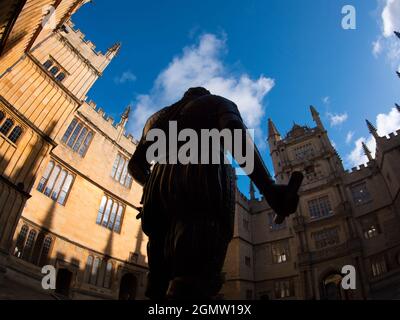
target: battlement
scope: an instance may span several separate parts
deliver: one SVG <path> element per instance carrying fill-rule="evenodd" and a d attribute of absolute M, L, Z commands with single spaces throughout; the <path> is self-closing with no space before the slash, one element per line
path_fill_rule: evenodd
<path fill-rule="evenodd" d="M 70 19 L 69 21 L 65 22 L 62 29 L 59 32 L 62 38 L 64 38 L 82 57 L 85 63 L 88 63 L 100 73 L 105 69 L 114 56 L 118 53 L 119 45 L 115 45 L 111 48 L 105 53 L 97 50 L 95 44 L 91 41 L 85 38 L 85 34 L 79 29 L 75 29 L 73 23 Z"/>
<path fill-rule="evenodd" d="M 121 123 L 115 121 L 113 117 L 107 115 L 104 110 L 100 107 L 98 107 L 96 103 L 92 101 L 84 103 L 80 109 L 81 113 L 85 116 L 100 130 L 104 133 L 111 139 L 115 141 L 119 138 L 118 143 L 129 151 L 134 150 L 138 142 L 132 135 L 127 133 L 124 128 L 121 137 L 119 137 L 121 127 Z"/>

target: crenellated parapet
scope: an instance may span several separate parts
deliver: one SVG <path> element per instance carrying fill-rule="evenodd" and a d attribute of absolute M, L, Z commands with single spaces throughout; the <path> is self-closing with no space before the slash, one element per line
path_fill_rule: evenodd
<path fill-rule="evenodd" d="M 120 47 L 120 44 L 116 44 L 111 47 L 106 53 L 96 50 L 96 46 L 89 40 L 85 39 L 85 35 L 78 29 L 74 29 L 74 25 L 69 19 L 58 32 L 62 40 L 77 54 L 81 56 L 82 60 L 96 70 L 100 76 L 104 70 L 119 51 Z"/>
<path fill-rule="evenodd" d="M 88 102 L 84 102 L 82 106 L 78 110 L 78 114 L 83 117 L 84 117 L 86 121 L 90 122 L 94 129 L 108 138 L 112 140 L 130 153 L 134 151 L 138 142 L 133 136 L 125 131 L 124 125 L 120 122 L 116 122 L 113 117 L 107 115 L 102 108 L 98 107 L 92 100 Z"/>

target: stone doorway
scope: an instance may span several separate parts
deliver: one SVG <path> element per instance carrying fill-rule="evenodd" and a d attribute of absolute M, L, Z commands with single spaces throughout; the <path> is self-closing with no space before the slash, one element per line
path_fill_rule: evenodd
<path fill-rule="evenodd" d="M 119 296 L 119 300 L 135 300 L 136 296 L 137 284 L 137 279 L 135 275 L 131 273 L 125 273 L 121 279 L 120 285 Z"/>
<path fill-rule="evenodd" d="M 341 274 L 337 273 L 330 273 L 322 280 L 321 287 L 321 299 L 324 300 L 346 300 L 348 299 L 347 295 L 345 291 L 342 287 L 342 281 L 343 277 Z"/>
<path fill-rule="evenodd" d="M 60 268 L 57 273 L 56 284 L 56 288 L 55 293 L 65 297 L 69 297 L 71 284 L 73 275 L 73 273 L 67 269 L 63 268 Z"/>

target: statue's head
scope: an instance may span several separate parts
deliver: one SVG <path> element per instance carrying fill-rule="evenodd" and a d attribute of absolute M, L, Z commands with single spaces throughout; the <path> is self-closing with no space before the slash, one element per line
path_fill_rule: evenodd
<path fill-rule="evenodd" d="M 208 90 L 202 87 L 195 87 L 188 89 L 185 93 L 183 98 L 195 98 L 200 97 L 202 96 L 212 94 Z"/>

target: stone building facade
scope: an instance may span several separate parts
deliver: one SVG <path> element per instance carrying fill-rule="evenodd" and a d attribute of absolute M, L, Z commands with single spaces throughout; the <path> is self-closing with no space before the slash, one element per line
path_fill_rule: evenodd
<path fill-rule="evenodd" d="M 41 266 L 54 265 L 57 271 L 57 291 L 48 293 L 77 299 L 81 298 L 124 299 L 143 298 L 146 270 L 146 240 L 136 216 L 142 188 L 135 183 L 127 172 L 127 161 L 134 152 L 136 143 L 132 136 L 125 133 L 125 128 L 129 115 L 129 107 L 118 121 L 114 121 L 92 102 L 87 102 L 86 94 L 120 50 L 120 44 L 113 45 L 106 53 L 99 52 L 69 20 L 70 15 L 87 1 L 59 1 L 25 1 L 10 15 L 8 36 L 0 62 L 2 72 L 0 76 L 0 169 L 1 173 L 0 222 L 1 273 L 3 278 L 12 280 L 33 288 L 41 288 Z M 43 21 L 48 13 L 45 9 L 49 4 L 56 8 L 55 29 L 43 27 Z M 16 44 L 11 37 L 16 33 L 23 37 Z M 37 25 L 36 32 L 28 33 Z"/>
<path fill-rule="evenodd" d="M 251 200 L 239 195 L 237 202 L 235 236 L 230 248 L 225 269 L 226 284 L 222 292 L 224 297 L 234 299 L 390 299 L 400 298 L 400 221 L 399 198 L 400 130 L 386 137 L 380 137 L 371 123 L 367 121 L 368 128 L 377 142 L 376 157 L 372 157 L 371 151 L 364 145 L 364 150 L 369 160 L 367 164 L 348 171 L 344 170 L 341 159 L 330 141 L 317 110 L 312 106 L 310 110 L 316 126 L 312 128 L 295 124 L 286 136 L 282 137 L 270 119 L 268 125 L 268 141 L 277 183 L 287 183 L 292 172 L 299 171 L 304 173 L 305 179 L 300 190 L 300 203 L 297 212 L 282 225 L 276 225 L 273 221 L 274 214 L 264 199 L 255 199 L 253 185 L 250 190 Z M 342 269 L 346 265 L 354 266 L 356 273 L 356 290 L 343 290 L 341 283 L 343 278 Z"/>
<path fill-rule="evenodd" d="M 86 0 L 13 0 L 3 4 L 0 31 L 0 284 L 9 281 L 41 291 L 41 266 L 54 265 L 57 271 L 57 290 L 41 292 L 52 297 L 68 297 L 74 299 L 143 299 L 147 268 L 146 246 L 147 240 L 136 217 L 142 190 L 127 173 L 126 163 L 134 151 L 136 141 L 124 132 L 130 111 L 128 107 L 117 122 L 106 114 L 85 96 L 119 51 L 119 45 L 114 45 L 105 53 L 99 52 L 70 21 L 70 17 Z M 370 162 L 349 172 L 344 170 L 341 160 L 331 143 L 317 111 L 312 106 L 311 113 L 316 124 L 314 128 L 296 125 L 284 138 L 270 120 L 268 140 L 277 183 L 286 183 L 294 170 L 304 171 L 306 177 L 302 189 L 299 210 L 282 225 L 274 225 L 272 211 L 264 200 L 255 198 L 254 186 L 250 191 L 250 200 L 237 191 L 235 236 L 230 245 L 224 269 L 226 281 L 220 295 L 229 299 L 354 299 L 399 297 L 400 278 L 399 195 L 400 132 L 380 138 L 374 127 L 367 123 L 377 142 L 376 158 L 364 147 Z M 357 272 L 357 290 L 347 291 L 340 289 L 343 265 L 353 265 Z M 45 10 L 50 4 L 58 13 L 50 19 L 57 27 L 48 29 L 43 23 L 49 13 Z"/>

